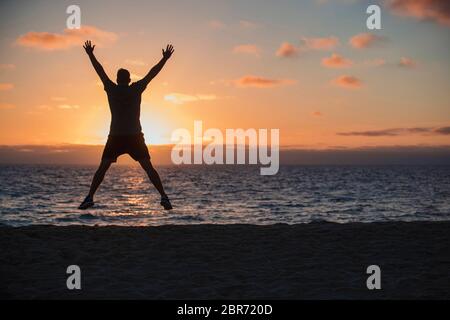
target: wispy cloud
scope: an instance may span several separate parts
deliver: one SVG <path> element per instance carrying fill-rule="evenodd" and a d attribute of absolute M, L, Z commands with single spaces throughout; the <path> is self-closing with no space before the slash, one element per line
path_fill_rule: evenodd
<path fill-rule="evenodd" d="M 299 53 L 299 49 L 292 44 L 288 42 L 283 42 L 285 43 L 282 43 L 276 52 L 276 56 L 280 57 L 289 58 L 297 57 Z"/>
<path fill-rule="evenodd" d="M 347 136 L 354 136 L 377 137 L 383 136 L 392 137 L 397 136 L 418 134 L 425 135 L 450 135 L 450 127 L 415 127 L 411 128 L 395 128 L 376 130 L 360 131 L 344 132 L 340 132 L 336 135 Z"/>
<path fill-rule="evenodd" d="M 14 84 L 10 83 L 0 83 L 0 91 L 8 91 L 13 89 L 14 88 Z"/>
<path fill-rule="evenodd" d="M 326 57 L 322 59 L 322 65 L 329 68 L 342 68 L 349 67 L 353 64 L 351 60 L 345 58 L 338 54 L 334 53 L 329 57 Z"/>
<path fill-rule="evenodd" d="M 29 32 L 17 38 L 16 43 L 21 46 L 45 51 L 62 50 L 68 49 L 75 46 L 80 46 L 86 39 L 90 39 L 97 45 L 102 46 L 114 43 L 119 36 L 115 33 L 102 30 L 93 26 L 84 25 L 79 29 L 65 29 L 63 33 L 35 32 Z"/>
<path fill-rule="evenodd" d="M 323 116 L 322 112 L 319 111 L 315 111 L 310 114 L 315 117 L 319 117 Z"/>
<path fill-rule="evenodd" d="M 433 131 L 438 134 L 446 135 L 450 135 L 450 126 L 446 127 L 443 127 L 435 128 Z"/>
<path fill-rule="evenodd" d="M 407 68 L 415 68 L 417 66 L 417 62 L 410 58 L 406 57 L 401 57 L 401 58 L 398 64 L 400 67 Z"/>
<path fill-rule="evenodd" d="M 338 38 L 333 36 L 327 37 L 302 37 L 300 42 L 298 46 L 295 45 L 289 42 L 283 42 L 277 50 L 275 55 L 279 57 L 289 58 L 293 58 L 297 57 L 302 53 L 310 51 L 320 50 L 327 51 L 331 50 L 338 46 L 340 42 Z"/>
<path fill-rule="evenodd" d="M 333 80 L 332 83 L 337 86 L 347 89 L 359 89 L 363 84 L 361 80 L 353 76 L 347 75 L 343 75 Z"/>
<path fill-rule="evenodd" d="M 436 23 L 450 27 L 450 2 L 447 0 L 387 0 L 385 2 L 387 7 L 395 14 L 403 16 L 407 16 L 416 18 L 420 20 L 428 20 L 436 22 Z"/>
<path fill-rule="evenodd" d="M 13 64 L 0 64 L 0 70 L 10 70 L 15 69 L 16 66 Z"/>
<path fill-rule="evenodd" d="M 273 79 L 267 78 L 251 75 L 246 75 L 234 81 L 235 85 L 239 87 L 244 87 L 265 88 L 269 88 L 286 85 L 291 85 L 295 83 L 296 83 L 296 81 L 291 79 Z"/>
<path fill-rule="evenodd" d="M 313 38 L 303 37 L 301 40 L 302 44 L 301 45 L 302 50 L 331 50 L 338 46 L 340 42 L 338 38 L 334 36 L 329 36 L 331 37 L 311 37 Z"/>
<path fill-rule="evenodd" d="M 13 104 L 7 103 L 0 103 L 0 110 L 7 110 L 14 109 L 17 107 Z"/>
<path fill-rule="evenodd" d="M 171 93 L 164 96 L 164 100 L 178 105 L 188 103 L 190 102 L 207 101 L 217 100 L 219 98 L 215 95 L 211 94 L 195 94 L 197 95 L 178 93 Z"/>
<path fill-rule="evenodd" d="M 226 27 L 225 23 L 219 20 L 210 20 L 208 23 L 209 27 L 213 29 L 224 29 Z"/>
<path fill-rule="evenodd" d="M 59 110 L 60 109 L 67 110 L 79 109 L 81 107 L 78 105 L 62 104 L 60 105 L 58 105 Z"/>
<path fill-rule="evenodd" d="M 252 55 L 258 57 L 259 57 L 261 53 L 261 49 L 256 45 L 252 44 L 243 44 L 241 45 L 235 46 L 233 49 L 233 53 L 238 54 L 243 54 Z"/>
<path fill-rule="evenodd" d="M 385 37 L 380 36 L 370 33 L 360 33 L 350 38 L 349 43 L 351 46 L 357 49 L 363 49 L 373 47 L 379 45 L 387 40 Z"/>

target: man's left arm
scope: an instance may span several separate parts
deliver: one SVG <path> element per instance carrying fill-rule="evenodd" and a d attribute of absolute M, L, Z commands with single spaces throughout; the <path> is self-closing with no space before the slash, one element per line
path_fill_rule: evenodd
<path fill-rule="evenodd" d="M 173 54 L 174 50 L 172 45 L 167 45 L 166 50 L 162 49 L 163 58 L 153 67 L 150 70 L 145 77 L 138 81 L 137 83 L 143 85 L 144 87 L 148 85 L 148 84 L 152 79 L 158 75 L 158 74 L 162 69 L 167 61 L 171 56 Z"/>

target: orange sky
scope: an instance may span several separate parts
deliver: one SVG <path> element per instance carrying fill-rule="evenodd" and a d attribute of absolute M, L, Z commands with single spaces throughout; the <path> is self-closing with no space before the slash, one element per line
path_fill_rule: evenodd
<path fill-rule="evenodd" d="M 81 46 L 82 40 L 89 39 L 98 44 L 95 53 L 112 80 L 118 68 L 126 67 L 137 81 L 160 59 L 162 47 L 169 42 L 175 46 L 175 54 L 158 77 L 153 80 L 143 97 L 141 121 L 147 142 L 151 144 L 169 144 L 171 132 L 177 128 L 193 129 L 193 120 L 202 120 L 204 128 L 279 128 L 281 145 L 314 148 L 404 145 L 450 145 L 449 26 L 449 13 L 438 6 L 435 1 L 420 1 L 413 11 L 409 1 L 400 1 L 400 6 L 383 5 L 383 30 L 369 32 L 365 27 L 365 6 L 354 2 L 309 2 L 275 1 L 259 6 L 257 1 L 240 2 L 234 1 L 197 1 L 187 4 L 180 1 L 134 1 L 128 2 L 80 1 L 83 28 L 78 31 L 65 30 L 65 5 L 47 1 L 19 4 L 15 1 L 6 1 L 1 4 L 0 46 L 0 145 L 35 144 L 103 144 L 107 139 L 110 117 L 105 93 Z"/>

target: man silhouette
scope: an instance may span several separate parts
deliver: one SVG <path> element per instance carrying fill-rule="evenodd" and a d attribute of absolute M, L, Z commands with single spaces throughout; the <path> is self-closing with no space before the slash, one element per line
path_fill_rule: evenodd
<path fill-rule="evenodd" d="M 115 163 L 118 156 L 127 153 L 135 160 L 139 162 L 141 166 L 146 172 L 150 180 L 161 195 L 161 199 L 160 204 L 167 210 L 173 209 L 170 201 L 163 188 L 159 175 L 152 165 L 147 147 L 144 138 L 140 122 L 140 111 L 141 95 L 149 83 L 161 70 L 174 51 L 173 46 L 169 44 L 162 52 L 163 57 L 147 74 L 144 78 L 136 82 L 130 84 L 130 74 L 128 70 L 124 69 L 119 69 L 117 73 L 117 84 L 111 81 L 98 61 L 93 53 L 95 46 L 91 44 L 91 41 L 86 41 L 83 47 L 88 55 L 93 66 L 100 78 L 107 94 L 111 115 L 111 120 L 110 131 L 106 145 L 104 149 L 100 165 L 95 174 L 92 181 L 89 193 L 79 207 L 79 209 L 86 209 L 94 205 L 94 195 L 97 189 L 103 180 L 106 172 L 114 161 Z"/>

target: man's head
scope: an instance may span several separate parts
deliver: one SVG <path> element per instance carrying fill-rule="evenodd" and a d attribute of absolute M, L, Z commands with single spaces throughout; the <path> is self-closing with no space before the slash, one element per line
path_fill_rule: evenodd
<path fill-rule="evenodd" d="M 127 70 L 122 68 L 118 70 L 117 75 L 117 84 L 120 85 L 127 85 L 129 84 L 131 80 L 130 77 L 130 72 Z"/>

